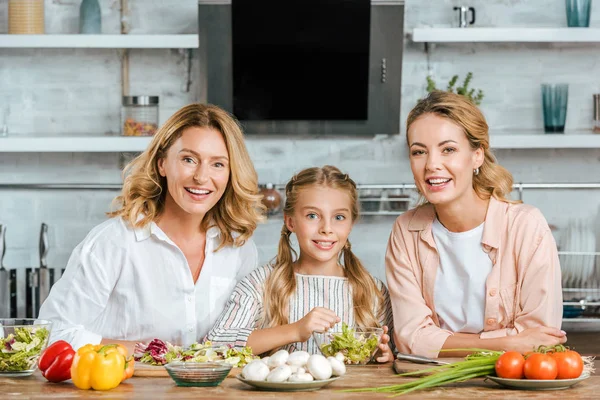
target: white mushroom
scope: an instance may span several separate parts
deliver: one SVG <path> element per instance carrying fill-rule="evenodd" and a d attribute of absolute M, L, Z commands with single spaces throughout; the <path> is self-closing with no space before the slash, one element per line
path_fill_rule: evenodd
<path fill-rule="evenodd" d="M 275 383 L 282 382 L 286 381 L 292 374 L 292 372 L 289 366 L 284 364 L 284 365 L 278 367 L 274 369 L 267 375 L 266 380 L 267 382 L 271 382 Z"/>
<path fill-rule="evenodd" d="M 307 364 L 307 368 L 310 374 L 317 380 L 322 380 L 329 379 L 332 375 L 332 367 L 329 361 L 322 355 L 318 354 L 314 354 L 309 357 Z"/>
<path fill-rule="evenodd" d="M 295 351 L 290 354 L 287 360 L 287 364 L 299 367 L 304 367 L 309 359 L 310 355 L 308 352 L 304 351 Z"/>
<path fill-rule="evenodd" d="M 342 376 L 345 374 L 346 370 L 345 364 L 334 357 L 328 357 L 327 359 L 330 363 L 332 368 L 332 372 L 333 376 Z"/>
<path fill-rule="evenodd" d="M 245 366 L 242 371 L 242 376 L 246 379 L 251 380 L 264 381 L 268 375 L 270 371 L 267 365 L 259 360 L 255 360 Z"/>
<path fill-rule="evenodd" d="M 273 368 L 281 366 L 285 364 L 286 364 L 287 360 L 288 360 L 289 354 L 286 350 L 280 350 L 270 356 L 269 361 L 268 359 L 267 365 L 271 368 Z"/>
<path fill-rule="evenodd" d="M 259 360 L 262 362 L 266 365 L 268 365 L 268 364 L 270 357 L 269 356 L 265 357 Z"/>
<path fill-rule="evenodd" d="M 299 369 L 302 369 L 294 365 L 290 365 L 288 363 L 288 367 L 289 366 L 291 371 L 292 371 L 292 374 L 296 374 Z"/>
<path fill-rule="evenodd" d="M 344 363 L 345 359 L 345 355 L 344 357 L 343 353 L 339 352 L 335 354 L 335 358 L 339 361 L 343 363 Z"/>
<path fill-rule="evenodd" d="M 297 374 L 297 373 L 291 375 L 288 380 L 290 382 L 309 382 L 314 380 L 313 376 L 311 374 L 307 373 Z"/>
<path fill-rule="evenodd" d="M 306 370 L 303 368 L 298 368 L 296 372 L 297 374 L 301 374 L 306 373 Z"/>

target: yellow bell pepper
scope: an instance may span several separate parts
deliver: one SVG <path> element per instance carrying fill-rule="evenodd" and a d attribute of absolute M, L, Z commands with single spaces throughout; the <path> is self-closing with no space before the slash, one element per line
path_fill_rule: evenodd
<path fill-rule="evenodd" d="M 108 390 L 117 387 L 123 379 L 125 367 L 125 358 L 117 345 L 95 345 L 89 344 L 80 348 L 75 355 L 71 368 L 71 378 L 76 387 L 83 389 Z"/>

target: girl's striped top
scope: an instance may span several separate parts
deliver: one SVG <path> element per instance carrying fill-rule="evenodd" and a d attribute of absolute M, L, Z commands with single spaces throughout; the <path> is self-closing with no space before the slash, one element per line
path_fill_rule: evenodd
<path fill-rule="evenodd" d="M 268 327 L 270 321 L 263 321 L 263 301 L 264 285 L 269 275 L 274 268 L 268 265 L 256 269 L 236 285 L 225 309 L 206 338 L 216 344 L 232 344 L 237 347 L 245 346 L 248 338 L 253 330 Z M 304 275 L 296 273 L 296 292 L 291 295 L 289 303 L 289 322 L 293 323 L 301 319 L 315 307 L 329 308 L 341 318 L 341 322 L 332 329 L 341 330 L 342 321 L 352 327 L 355 322 L 352 289 L 347 278 L 339 277 L 312 275 Z M 374 278 L 378 287 L 381 291 L 385 302 L 382 312 L 378 314 L 379 304 L 373 304 L 374 313 L 382 326 L 388 326 L 390 337 L 393 321 L 389 295 L 386 286 L 379 280 Z M 320 352 L 312 336 L 307 342 L 288 344 L 282 348 L 289 351 L 302 350 L 314 354 Z"/>

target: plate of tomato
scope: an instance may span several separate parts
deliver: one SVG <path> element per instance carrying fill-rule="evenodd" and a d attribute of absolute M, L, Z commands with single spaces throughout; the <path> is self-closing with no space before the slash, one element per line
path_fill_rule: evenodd
<path fill-rule="evenodd" d="M 517 352 L 511 351 L 504 353 L 497 361 L 495 365 L 496 376 L 488 376 L 487 378 L 501 385 L 515 389 L 538 390 L 547 390 L 566 389 L 590 377 L 589 373 L 584 371 L 584 362 L 579 353 L 560 345 L 549 348 L 540 347 L 537 351 L 523 355 Z"/>

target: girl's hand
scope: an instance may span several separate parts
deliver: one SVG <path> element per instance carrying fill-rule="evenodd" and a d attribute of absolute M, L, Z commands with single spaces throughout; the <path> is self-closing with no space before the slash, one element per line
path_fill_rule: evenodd
<path fill-rule="evenodd" d="M 315 307 L 306 315 L 304 317 L 293 324 L 297 333 L 297 342 L 303 342 L 309 339 L 313 332 L 326 332 L 341 320 L 332 310 L 321 307 Z"/>
<path fill-rule="evenodd" d="M 507 350 L 517 351 L 523 354 L 532 351 L 540 345 L 548 346 L 552 346 L 565 343 L 567 341 L 566 332 L 559 329 L 540 326 L 542 327 L 530 328 L 526 329 L 522 332 L 516 335 L 507 337 Z"/>
<path fill-rule="evenodd" d="M 389 330 L 387 326 L 383 326 L 384 332 L 381 338 L 380 344 L 378 345 L 379 349 L 377 355 L 380 355 L 376 359 L 377 362 L 382 363 L 390 362 L 394 360 L 394 356 L 391 349 L 389 345 L 390 337 L 388 334 L 388 330 Z"/>

